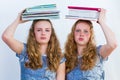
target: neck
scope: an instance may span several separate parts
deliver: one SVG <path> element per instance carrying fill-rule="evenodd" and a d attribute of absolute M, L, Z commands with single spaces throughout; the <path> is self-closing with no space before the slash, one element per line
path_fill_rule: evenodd
<path fill-rule="evenodd" d="M 77 48 L 78 56 L 81 56 L 83 52 L 83 49 L 86 47 L 84 46 L 77 45 Z"/>
<path fill-rule="evenodd" d="M 40 44 L 40 49 L 41 55 L 47 54 L 46 53 L 46 52 L 48 44 Z"/>

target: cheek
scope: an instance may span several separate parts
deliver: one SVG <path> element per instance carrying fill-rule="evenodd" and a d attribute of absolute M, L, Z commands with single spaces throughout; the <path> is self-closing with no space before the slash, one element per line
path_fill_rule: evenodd
<path fill-rule="evenodd" d="M 74 33 L 75 38 L 79 37 L 81 35 L 78 33 Z"/>
<path fill-rule="evenodd" d="M 39 36 L 37 35 L 35 35 L 36 40 L 39 40 Z"/>
<path fill-rule="evenodd" d="M 85 36 L 88 40 L 90 38 L 90 34 L 86 34 Z"/>
<path fill-rule="evenodd" d="M 51 36 L 49 35 L 48 35 L 48 36 L 49 41 Z"/>
<path fill-rule="evenodd" d="M 39 39 L 41 35 L 39 34 L 41 33 L 35 33 L 35 38 L 38 39 Z"/>
<path fill-rule="evenodd" d="M 79 37 L 79 36 L 76 32 L 74 35 L 74 40 L 77 41 L 78 41 Z"/>
<path fill-rule="evenodd" d="M 85 34 L 86 37 L 89 37 L 89 34 Z"/>
<path fill-rule="evenodd" d="M 51 33 L 47 34 L 47 36 L 50 40 L 51 34 Z"/>

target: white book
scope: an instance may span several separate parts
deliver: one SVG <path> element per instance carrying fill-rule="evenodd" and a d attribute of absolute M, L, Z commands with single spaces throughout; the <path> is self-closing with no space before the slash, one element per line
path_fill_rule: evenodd
<path fill-rule="evenodd" d="M 55 10 L 51 11 L 52 10 L 48 10 L 46 11 L 39 11 L 35 12 L 37 11 L 33 12 L 26 12 L 22 13 L 22 15 L 26 15 L 35 14 L 53 14 L 61 12 L 59 10 Z"/>
<path fill-rule="evenodd" d="M 66 15 L 65 18 L 68 19 L 81 19 L 86 20 L 97 21 L 97 19 L 96 18 L 84 17 L 76 16 L 70 15 Z"/>
<path fill-rule="evenodd" d="M 56 16 L 60 14 L 30 14 L 28 15 L 24 15 L 21 17 L 27 17 L 31 16 L 31 17 L 44 16 Z"/>
<path fill-rule="evenodd" d="M 42 16 L 30 17 L 23 17 L 22 20 L 31 20 L 44 19 L 59 19 L 61 17 L 58 15 L 56 16 Z"/>

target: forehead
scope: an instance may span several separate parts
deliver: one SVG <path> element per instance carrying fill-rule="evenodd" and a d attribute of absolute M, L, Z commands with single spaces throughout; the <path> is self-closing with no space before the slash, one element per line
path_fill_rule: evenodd
<path fill-rule="evenodd" d="M 35 24 L 35 28 L 51 28 L 51 26 L 50 22 L 46 21 L 39 21 Z"/>
<path fill-rule="evenodd" d="M 87 23 L 83 22 L 81 22 L 77 24 L 75 29 L 90 29 L 90 27 Z"/>

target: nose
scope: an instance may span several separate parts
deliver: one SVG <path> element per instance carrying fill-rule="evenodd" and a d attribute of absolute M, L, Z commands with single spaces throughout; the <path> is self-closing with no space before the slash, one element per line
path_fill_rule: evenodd
<path fill-rule="evenodd" d="M 45 30 L 42 30 L 42 35 L 45 35 Z"/>
<path fill-rule="evenodd" d="M 80 36 L 84 36 L 84 34 L 81 30 L 80 35 Z"/>

